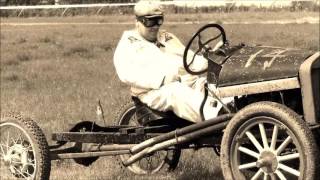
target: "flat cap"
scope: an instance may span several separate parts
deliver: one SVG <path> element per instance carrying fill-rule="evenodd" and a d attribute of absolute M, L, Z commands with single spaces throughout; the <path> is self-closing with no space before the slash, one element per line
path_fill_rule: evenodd
<path fill-rule="evenodd" d="M 163 10 L 160 4 L 156 2 L 152 1 L 142 0 L 137 3 L 136 4 L 134 8 L 134 12 L 136 16 L 145 16 L 150 18 L 153 17 L 163 16 Z"/>

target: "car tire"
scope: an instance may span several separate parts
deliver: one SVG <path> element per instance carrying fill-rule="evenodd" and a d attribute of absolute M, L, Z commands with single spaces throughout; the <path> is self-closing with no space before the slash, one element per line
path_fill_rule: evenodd
<path fill-rule="evenodd" d="M 0 141 L 1 157 L 0 162 L 2 166 L 4 161 L 7 168 L 8 166 L 7 173 L 1 172 L 1 176 L 6 179 L 7 178 L 11 179 L 15 177 L 15 178 L 19 178 L 39 180 L 48 180 L 50 175 L 51 165 L 50 153 L 48 145 L 45 136 L 42 131 L 36 123 L 31 119 L 23 118 L 22 116 L 15 113 L 8 114 L 2 115 L 0 125 Z M 5 169 L 1 168 L 3 170 Z"/>
<path fill-rule="evenodd" d="M 248 179 L 296 179 L 311 180 L 317 177 L 318 150 L 312 133 L 305 122 L 298 114 L 285 106 L 274 102 L 258 102 L 245 107 L 239 111 L 230 121 L 226 128 L 222 139 L 221 156 L 221 165 L 223 173 L 225 179 L 231 180 Z"/>

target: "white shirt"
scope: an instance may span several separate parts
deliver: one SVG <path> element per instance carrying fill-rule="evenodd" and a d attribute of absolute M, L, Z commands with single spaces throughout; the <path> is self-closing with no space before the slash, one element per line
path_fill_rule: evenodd
<path fill-rule="evenodd" d="M 128 31 L 125 31 L 122 36 L 115 51 L 114 58 L 114 64 L 118 75 L 121 81 L 131 86 L 131 92 L 133 96 L 137 96 L 142 93 L 147 92 L 153 89 L 159 89 L 165 77 L 174 74 L 180 74 L 184 72 L 182 57 L 185 48 L 181 42 L 173 35 L 167 32 L 159 32 L 158 40 L 161 44 L 160 49 L 156 44 L 146 40 L 135 30 Z M 203 69 L 207 67 L 207 61 L 202 58 L 194 62 L 196 69 Z"/>

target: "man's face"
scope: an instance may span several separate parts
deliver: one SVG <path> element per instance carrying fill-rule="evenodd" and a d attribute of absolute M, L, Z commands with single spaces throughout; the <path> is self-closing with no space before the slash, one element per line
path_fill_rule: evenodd
<path fill-rule="evenodd" d="M 138 31 L 142 37 L 149 41 L 154 42 L 157 40 L 157 36 L 159 31 L 159 29 L 163 22 L 163 16 L 158 16 L 156 17 L 149 18 L 145 17 L 137 17 L 137 27 Z"/>

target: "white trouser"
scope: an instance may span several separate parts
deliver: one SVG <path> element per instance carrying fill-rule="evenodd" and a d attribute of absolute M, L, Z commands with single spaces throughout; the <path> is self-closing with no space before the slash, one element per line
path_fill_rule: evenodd
<path fill-rule="evenodd" d="M 191 84 L 180 82 L 174 82 L 167 84 L 156 90 L 152 90 L 148 92 L 138 96 L 138 97 L 143 103 L 147 104 L 150 108 L 155 109 L 162 111 L 167 111 L 172 110 L 178 117 L 194 122 L 201 122 L 200 107 L 204 97 L 203 86 L 205 79 L 201 78 L 197 78 L 195 82 Z M 218 113 L 222 106 L 220 103 L 215 103 L 218 105 L 215 107 L 212 106 L 212 102 L 216 100 L 209 96 L 204 107 L 204 116 L 206 120 L 216 117 Z"/>

